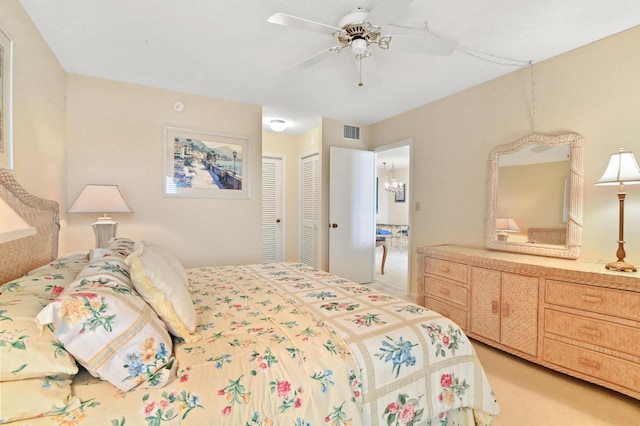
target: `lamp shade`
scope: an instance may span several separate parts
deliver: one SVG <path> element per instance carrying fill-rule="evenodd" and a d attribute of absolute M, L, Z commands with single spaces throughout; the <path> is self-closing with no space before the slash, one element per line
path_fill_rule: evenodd
<path fill-rule="evenodd" d="M 17 239 L 37 234 L 35 228 L 31 226 L 8 205 L 4 200 L 0 199 L 0 243 L 3 243 Z"/>
<path fill-rule="evenodd" d="M 130 213 L 132 212 L 125 200 L 117 185 L 110 185 L 88 184 L 85 187 L 70 207 L 67 213 Z"/>
<path fill-rule="evenodd" d="M 620 148 L 619 152 L 612 154 L 608 165 L 603 175 L 595 184 L 600 185 L 636 184 L 640 184 L 640 169 L 637 164 L 632 152 Z"/>
<path fill-rule="evenodd" d="M 520 232 L 520 228 L 513 218 L 496 218 L 496 230 L 504 232 Z"/>

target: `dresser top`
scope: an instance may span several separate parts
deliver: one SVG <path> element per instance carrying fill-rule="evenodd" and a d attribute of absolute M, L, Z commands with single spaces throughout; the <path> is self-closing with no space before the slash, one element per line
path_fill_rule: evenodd
<path fill-rule="evenodd" d="M 517 273 L 546 276 L 547 278 L 566 279 L 573 281 L 578 281 L 601 286 L 617 288 L 640 292 L 640 275 L 636 272 L 622 272 L 610 271 L 605 268 L 605 263 L 592 261 L 563 259 L 506 252 L 449 245 L 417 247 L 418 254 L 454 261 L 462 262 L 481 267 L 501 269 Z"/>

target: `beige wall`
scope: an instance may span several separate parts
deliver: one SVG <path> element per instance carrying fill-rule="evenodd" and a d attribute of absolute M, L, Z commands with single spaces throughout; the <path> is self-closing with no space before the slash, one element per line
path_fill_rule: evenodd
<path fill-rule="evenodd" d="M 531 70 L 524 69 L 371 126 L 371 145 L 375 147 L 405 138 L 413 138 L 413 169 L 412 202 L 421 202 L 421 210 L 413 212 L 412 237 L 412 254 L 418 246 L 448 243 L 476 247 L 483 247 L 486 198 L 487 159 L 492 147 L 511 142 L 532 132 L 531 113 Z M 597 187 L 593 185 L 605 169 L 610 155 L 621 146 L 634 151 L 640 159 L 640 103 L 640 55 L 631 54 L 640 43 L 639 27 L 535 65 L 535 75 L 537 131 L 543 133 L 577 132 L 585 138 L 585 202 L 582 259 L 615 261 L 618 224 L 616 188 L 611 187 Z M 627 186 L 625 234 L 628 261 L 640 265 L 640 185 Z M 411 284 L 414 291 L 416 284 L 416 261 L 414 253 Z"/>
<path fill-rule="evenodd" d="M 46 199 L 61 200 L 66 198 L 66 148 L 65 144 L 66 138 L 65 73 L 24 10 L 18 0 L 1 0 L 0 5 L 0 27 L 14 41 L 13 84 L 14 177 L 30 192 Z"/>
<path fill-rule="evenodd" d="M 118 216 L 119 234 L 148 239 L 170 246 L 186 265 L 258 262 L 260 258 L 260 201 L 261 107 L 77 76 L 66 76 L 17 0 L 1 0 L 0 5 L 0 25 L 14 40 L 14 128 L 16 177 L 34 194 L 60 201 L 63 214 L 61 253 L 83 250 L 94 244 L 89 225 L 95 218 L 84 215 L 65 216 L 64 211 L 85 183 L 119 183 L 136 213 Z M 323 182 L 321 223 L 328 223 L 328 161 L 329 145 L 371 149 L 403 140 L 412 140 L 412 247 L 445 243 L 483 247 L 486 197 L 486 158 L 493 147 L 515 140 L 531 132 L 531 70 L 524 69 L 362 129 L 362 144 L 343 141 L 341 122 L 324 118 L 318 128 L 299 140 L 302 155 L 313 149 L 311 140 L 319 141 Z M 618 231 L 616 188 L 592 186 L 607 165 L 609 155 L 621 146 L 640 154 L 639 129 L 640 55 L 633 54 L 640 42 L 639 27 L 535 65 L 537 131 L 544 133 L 578 132 L 585 138 L 585 204 L 582 258 L 613 261 Z M 162 126 L 170 125 L 249 136 L 251 147 L 251 200 L 231 200 L 172 198 L 162 197 Z M 629 262 L 640 263 L 640 185 L 627 186 L 625 239 Z M 328 267 L 328 229 L 321 233 L 321 267 Z M 178 99 L 187 106 L 181 115 L 171 110 L 171 104 Z M 416 273 L 414 254 L 411 283 L 415 291 Z M 415 211 L 415 202 L 421 203 L 421 211 Z"/>
<path fill-rule="evenodd" d="M 262 140 L 261 107 L 210 98 L 69 74 L 67 89 L 67 145 L 68 149 L 67 180 L 69 197 L 66 202 L 70 204 L 87 183 L 118 184 L 135 213 L 112 215 L 119 222 L 118 235 L 153 241 L 171 249 L 186 266 L 254 263 L 260 261 L 261 173 Z M 239 200 L 164 197 L 162 187 L 163 165 L 163 127 L 167 125 L 246 137 L 249 139 L 249 169 L 250 199 Z M 68 229 L 63 238 L 72 251 L 89 249 L 95 243 L 90 225 L 95 219 L 94 215 L 67 215 Z M 175 101 L 181 101 L 185 106 L 184 112 L 178 113 L 171 108 Z"/>

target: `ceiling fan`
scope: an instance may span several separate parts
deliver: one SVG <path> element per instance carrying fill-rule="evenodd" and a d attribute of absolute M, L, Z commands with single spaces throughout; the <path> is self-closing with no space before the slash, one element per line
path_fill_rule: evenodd
<path fill-rule="evenodd" d="M 421 28 L 394 25 L 394 20 L 401 16 L 414 0 L 387 0 L 369 11 L 360 7 L 353 9 L 334 26 L 283 13 L 275 13 L 266 20 L 270 23 L 320 33 L 328 35 L 337 41 L 337 45 L 327 48 L 298 64 L 296 68 L 306 69 L 347 48 L 352 53 L 360 75 L 359 86 L 363 86 L 362 77 L 362 60 L 373 56 L 370 46 L 376 45 L 383 50 L 389 50 L 392 40 L 401 40 L 399 48 L 410 49 L 414 52 L 432 55 L 447 56 L 453 53 L 457 47 L 457 41 L 437 37 L 427 31 L 416 34 L 415 30 L 427 30 L 426 23 Z M 389 26 L 395 26 L 397 31 L 404 29 L 414 30 L 409 34 L 391 34 L 386 32 Z M 374 62 L 370 60 L 370 65 L 375 66 Z"/>

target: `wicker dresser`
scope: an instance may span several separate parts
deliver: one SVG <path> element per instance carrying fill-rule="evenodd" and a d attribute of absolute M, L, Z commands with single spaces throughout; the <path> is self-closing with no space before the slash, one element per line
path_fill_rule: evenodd
<path fill-rule="evenodd" d="M 607 387 L 640 400 L 640 274 L 608 272 L 601 263 L 550 258 L 452 246 L 418 247 L 419 269 L 418 288 L 421 300 L 426 307 L 435 310 L 457 322 L 469 336 L 495 347 L 552 369 Z"/>

